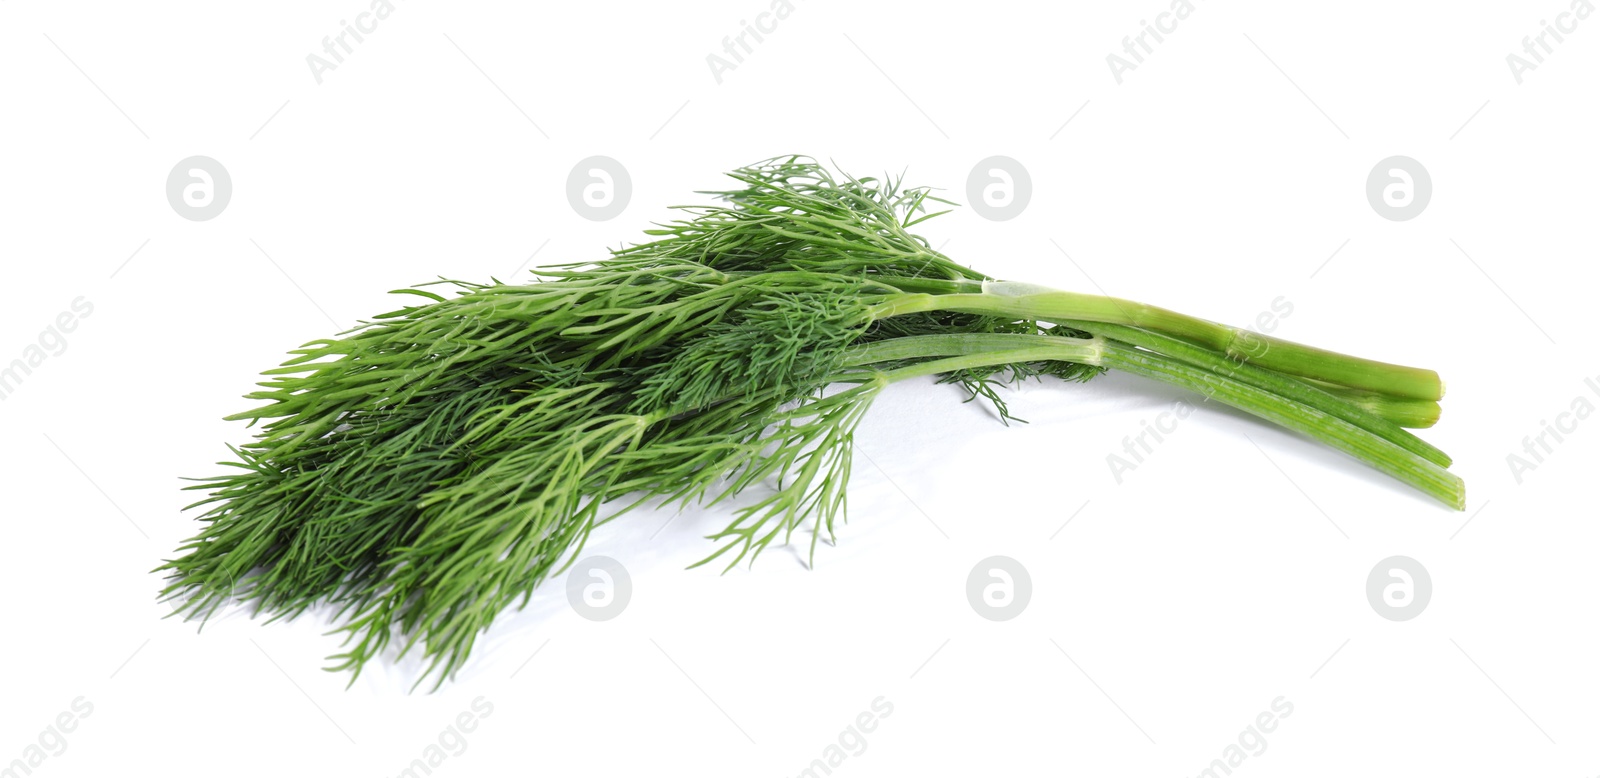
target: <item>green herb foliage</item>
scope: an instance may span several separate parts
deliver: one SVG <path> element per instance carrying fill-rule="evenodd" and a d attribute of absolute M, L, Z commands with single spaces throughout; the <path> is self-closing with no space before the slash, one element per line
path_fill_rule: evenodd
<path fill-rule="evenodd" d="M 750 490 L 759 497 L 737 509 L 706 561 L 737 565 L 810 523 L 810 551 L 843 520 L 855 427 L 884 386 L 903 377 L 932 373 L 992 402 L 1003 420 L 1013 420 L 997 388 L 1003 381 L 1046 376 L 1085 381 L 1104 371 L 1094 322 L 1053 323 L 1007 312 L 1005 299 L 983 300 L 984 312 L 945 310 L 921 304 L 931 295 L 981 292 L 988 277 L 955 263 L 910 231 L 945 202 L 896 179 L 837 176 L 808 158 L 784 156 L 730 173 L 739 186 L 649 232 L 653 240 L 619 250 L 600 263 L 551 268 L 527 285 L 444 281 L 400 291 L 414 301 L 339 336 L 303 345 L 248 396 L 258 407 L 232 417 L 258 428 L 253 440 L 232 450 L 227 474 L 200 480 L 203 529 L 160 567 L 178 614 L 202 618 L 235 601 L 275 620 L 325 608 L 346 641 L 333 666 L 356 674 L 373 658 L 420 653 L 436 686 L 466 662 L 476 639 L 504 609 L 525 605 L 535 588 L 576 559 L 594 527 L 641 505 L 715 503 Z M 1349 436 L 1368 461 L 1430 450 L 1371 410 L 1403 406 L 1365 387 L 1362 407 L 1285 377 L 1295 391 L 1237 391 L 1230 395 L 1275 412 L 1325 400 L 1361 424 L 1326 432 L 1314 413 L 1282 416 L 1312 436 Z M 1143 374 L 1221 385 L 1235 378 L 1184 364 L 1170 368 L 1152 351 Z M 1449 502 L 1458 482 L 1428 470 L 1428 488 Z M 1405 399 L 1407 417 L 1426 416 L 1432 401 Z"/>

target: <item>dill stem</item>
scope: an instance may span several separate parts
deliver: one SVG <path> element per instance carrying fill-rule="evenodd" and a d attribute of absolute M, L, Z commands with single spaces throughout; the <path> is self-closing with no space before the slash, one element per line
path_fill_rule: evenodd
<path fill-rule="evenodd" d="M 1401 398 L 1436 401 L 1442 396 L 1443 386 L 1435 371 L 1391 364 L 1333 352 L 1201 319 L 1155 306 L 1112 297 L 1056 290 L 1026 283 L 957 281 L 940 284 L 924 279 L 878 279 L 899 287 L 931 290 L 935 293 L 911 291 L 880 304 L 874 309 L 875 318 L 930 311 L 948 311 L 1048 321 L 1076 320 L 1124 325 L 1155 331 L 1195 343 L 1232 359 L 1254 363 L 1263 368 L 1369 392 Z M 939 288 L 959 291 L 938 293 Z"/>
<path fill-rule="evenodd" d="M 1100 338 L 1071 339 L 1042 335 L 982 333 L 951 333 L 897 337 L 854 346 L 844 356 L 841 364 L 846 367 L 870 365 L 883 362 L 931 357 L 978 356 L 971 364 L 932 370 L 889 370 L 884 372 L 897 380 L 970 367 L 981 367 L 1020 361 L 1059 360 L 1098 365 L 1103 342 Z M 991 356 L 998 352 L 1022 352 L 1043 354 L 1032 359 L 995 361 Z M 921 364 L 909 367 L 921 368 Z"/>
<path fill-rule="evenodd" d="M 1341 399 L 1347 403 L 1389 420 L 1403 427 L 1414 428 L 1425 428 L 1433 426 L 1439 419 L 1441 411 L 1439 403 L 1434 401 L 1400 398 L 1307 379 L 1308 384 Z"/>
<path fill-rule="evenodd" d="M 859 346 L 846 356 L 846 366 L 864 366 L 883 361 L 938 357 L 928 361 L 881 371 L 887 380 L 894 381 L 955 370 L 1030 361 L 1061 360 L 1122 370 L 1186 389 L 1300 433 L 1344 452 L 1460 511 L 1465 506 L 1463 480 L 1427 458 L 1377 434 L 1318 407 L 1227 375 L 1171 357 L 1105 338 L 1076 339 L 1053 336 L 1012 334 L 914 335 Z"/>
<path fill-rule="evenodd" d="M 1187 364 L 1226 376 L 1316 409 L 1368 431 L 1442 467 L 1447 467 L 1453 462 L 1445 452 L 1417 437 L 1383 415 L 1332 392 L 1328 385 L 1317 386 L 1295 378 L 1258 367 L 1246 361 L 1219 356 L 1201 347 L 1162 334 L 1114 324 L 1073 321 L 1059 322 L 1065 326 L 1086 331 L 1158 353 Z M 1387 400 L 1391 403 L 1424 404 L 1433 406 L 1436 418 L 1438 405 L 1432 401 Z"/>
<path fill-rule="evenodd" d="M 1109 342 L 1104 359 L 1106 366 L 1141 375 L 1198 392 L 1218 401 L 1299 432 L 1359 459 L 1458 510 L 1465 507 L 1464 483 L 1458 476 L 1406 449 L 1334 416 L 1259 388 L 1152 353 Z"/>

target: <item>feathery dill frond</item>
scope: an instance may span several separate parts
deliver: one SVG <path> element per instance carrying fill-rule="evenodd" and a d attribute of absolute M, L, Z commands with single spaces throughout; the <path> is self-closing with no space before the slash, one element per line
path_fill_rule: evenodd
<path fill-rule="evenodd" d="M 208 490 L 202 531 L 159 569 L 171 575 L 163 596 L 181 602 L 177 611 L 202 618 L 229 600 L 242 600 L 274 618 L 292 618 L 319 604 L 333 606 L 348 640 L 337 666 L 355 671 L 387 649 L 419 650 L 441 679 L 460 667 L 480 630 L 574 555 L 593 526 L 651 498 L 715 503 L 775 478 L 780 483 L 715 536 L 737 564 L 814 518 L 814 540 L 843 514 L 853 429 L 882 384 L 880 372 L 839 366 L 850 345 L 882 336 L 869 313 L 873 303 L 900 290 L 877 279 L 982 279 L 909 232 L 941 199 L 892 178 L 839 178 L 809 159 L 789 156 L 742 168 L 730 175 L 742 188 L 716 193 L 724 204 L 684 208 L 693 217 L 650 232 L 659 239 L 620 250 L 600 263 L 544 269 L 539 283 L 518 285 L 441 281 L 400 292 L 422 301 L 385 313 L 344 334 L 298 348 L 246 398 L 263 404 L 229 418 L 260 426 L 255 440 L 235 450 L 234 472 L 190 487 Z M 957 314 L 929 314 L 923 331 L 936 327 L 935 319 L 983 322 Z M 624 498 L 633 501 L 606 517 L 600 506 Z M 831 394 L 826 387 L 843 379 L 854 386 Z"/>
<path fill-rule="evenodd" d="M 803 391 L 830 377 L 842 351 L 858 339 L 869 323 L 867 302 L 858 297 L 808 292 L 766 297 L 739 310 L 686 344 L 666 361 L 646 371 L 633 405 L 639 412 L 673 408 L 675 412 L 700 409 L 734 394 L 750 394 L 769 389 L 781 392 Z"/>
<path fill-rule="evenodd" d="M 1327 374 L 1394 377 L 1405 406 L 1367 387 L 1322 382 L 1330 390 L 1359 389 L 1370 406 L 1428 419 L 1437 375 L 1273 341 L 1280 363 L 1314 372 L 1280 373 L 1230 361 L 1205 343 L 1232 336 L 1213 323 L 1162 311 L 1174 331 L 1154 331 L 1141 322 L 1101 322 L 1120 302 L 1063 293 L 1066 314 L 1054 318 L 1017 293 L 989 295 L 988 277 L 954 262 L 912 231 L 948 202 L 897 178 L 837 175 L 808 157 L 784 156 L 738 169 L 716 203 L 679 207 L 687 216 L 646 231 L 654 240 L 615 250 L 600 262 L 542 269 L 528 285 L 442 280 L 400 292 L 412 303 L 295 350 L 246 397 L 259 405 L 233 416 L 257 430 L 219 476 L 198 480 L 202 529 L 157 569 L 169 576 L 161 598 L 177 602 L 173 613 L 203 619 L 230 602 L 243 602 L 273 621 L 326 606 L 345 641 L 332 669 L 359 670 L 379 656 L 420 654 L 436 688 L 465 663 L 477 639 L 504 609 L 525 605 L 535 588 L 573 562 L 595 527 L 651 502 L 715 505 L 751 490 L 760 494 L 711 537 L 720 547 L 694 566 L 726 558 L 729 570 L 811 523 L 810 551 L 845 518 L 855 430 L 876 397 L 891 380 L 933 374 L 993 403 L 1002 421 L 1015 420 L 998 389 L 1005 383 L 1046 376 L 1084 382 L 1113 365 L 1189 388 L 1202 387 L 1231 403 L 1340 447 L 1449 502 L 1463 500 L 1459 480 L 1441 469 L 1450 460 L 1387 420 L 1296 378 Z"/>
<path fill-rule="evenodd" d="M 928 211 L 929 205 L 950 203 L 934 196 L 927 187 L 905 187 L 898 178 L 837 178 L 829 170 L 806 156 L 785 156 L 743 167 L 728 175 L 746 186 L 740 189 L 703 192 L 725 201 L 724 205 L 679 206 L 692 217 L 660 225 L 645 232 L 663 239 L 615 251 L 616 257 L 671 257 L 693 260 L 725 272 L 765 272 L 788 269 L 852 275 L 981 280 L 986 277 L 947 258 L 909 228 L 947 211 Z"/>

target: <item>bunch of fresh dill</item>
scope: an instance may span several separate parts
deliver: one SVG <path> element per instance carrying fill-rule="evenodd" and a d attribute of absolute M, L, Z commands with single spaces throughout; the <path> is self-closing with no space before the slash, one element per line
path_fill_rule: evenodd
<path fill-rule="evenodd" d="M 617 251 L 600 263 L 545 270 L 530 284 L 447 282 L 449 295 L 421 287 L 400 291 L 422 299 L 333 338 L 304 345 L 247 397 L 261 406 L 229 418 L 260 425 L 254 440 L 233 450 L 232 473 L 202 480 L 205 528 L 160 567 L 178 614 L 203 618 L 233 600 L 278 619 L 328 605 L 347 642 L 334 667 L 358 671 L 395 644 L 396 655 L 419 651 L 440 683 L 460 667 L 492 620 L 576 558 L 592 528 L 644 503 L 713 503 L 759 485 L 760 496 L 714 536 L 730 567 L 813 521 L 811 547 L 843 517 L 855 426 L 885 385 L 925 374 L 960 383 L 1011 418 L 995 387 L 1003 380 L 1048 375 L 1077 382 L 1117 368 L 1190 389 L 1331 445 L 1459 509 L 1464 490 L 1446 455 L 1401 428 L 1433 424 L 1442 387 L 1435 373 L 1316 350 L 1130 301 L 996 281 L 958 264 L 909 231 L 943 201 L 893 179 L 838 177 L 809 158 L 784 156 L 732 172 L 739 186 L 650 233 L 654 240 Z"/>

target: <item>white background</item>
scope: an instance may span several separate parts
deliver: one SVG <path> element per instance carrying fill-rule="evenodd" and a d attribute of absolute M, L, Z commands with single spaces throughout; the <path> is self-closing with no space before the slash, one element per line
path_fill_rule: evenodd
<path fill-rule="evenodd" d="M 677 4 L 457 4 L 404 0 L 319 86 L 305 60 L 367 2 L 0 4 L 0 248 L 8 293 L 0 310 L 0 364 L 19 357 L 80 296 L 94 311 L 2 403 L 0 768 L 23 755 L 80 696 L 93 707 L 35 775 L 114 775 L 139 767 L 174 775 L 399 774 L 481 697 L 494 708 L 435 775 L 799 775 L 880 695 L 894 708 L 835 775 L 1199 775 L 1280 695 L 1294 709 L 1234 773 L 1249 775 L 1600 775 L 1593 482 L 1600 421 L 1585 420 L 1518 484 L 1506 459 L 1567 410 L 1594 376 L 1597 20 L 1584 20 L 1519 86 L 1505 60 L 1568 2 L 1301 5 L 1204 1 L 1118 85 L 1106 61 L 1166 0 L 1092 7 L 994 2 L 956 7 L 804 1 L 718 85 L 705 59 L 770 0 Z M 564 580 L 546 583 L 525 612 L 502 617 L 458 679 L 437 694 L 407 694 L 415 663 L 375 664 L 354 686 L 318 668 L 338 646 L 320 617 L 266 626 L 235 611 L 205 627 L 163 619 L 151 570 L 197 527 L 179 477 L 208 475 L 249 432 L 222 419 L 288 349 L 395 306 L 385 292 L 443 275 L 482 281 L 531 265 L 597 259 L 738 165 L 792 151 L 832 160 L 856 174 L 901 170 L 960 199 L 977 160 L 1006 154 L 1030 170 L 1034 195 L 1020 218 L 992 223 L 965 209 L 923 225 L 934 246 L 992 275 L 1137 299 L 1244 325 L 1281 297 L 1293 305 L 1275 335 L 1442 372 L 1450 387 L 1441 424 L 1422 435 L 1452 453 L 1468 486 L 1467 510 L 1457 514 L 1340 455 L 1221 407 L 1203 406 L 1118 485 L 1105 458 L 1183 395 L 1119 374 L 1086 385 L 1030 384 L 1008 396 L 1029 425 L 1006 427 L 955 388 L 918 380 L 890 389 L 860 428 L 849 524 L 807 571 L 803 549 L 773 548 L 752 569 L 688 571 L 728 512 L 637 513 L 597 534 L 588 549 L 626 564 L 634 598 L 617 620 L 590 623 L 567 607 Z M 963 592 L 974 563 L 997 553 L 1024 563 L 1034 582 L 1028 610 L 1008 623 L 979 619 Z M 1410 622 L 1380 619 L 1365 598 L 1367 572 L 1395 553 L 1417 558 L 1433 576 L 1433 601 Z M 1412 221 L 1380 219 L 1363 192 L 1374 163 L 1397 153 L 1417 158 L 1432 173 L 1432 202 Z M 628 166 L 633 200 L 612 221 L 586 221 L 565 200 L 565 177 L 578 160 L 599 153 Z M 163 192 L 176 161 L 202 153 L 232 173 L 232 202 L 210 222 L 179 219 Z"/>

